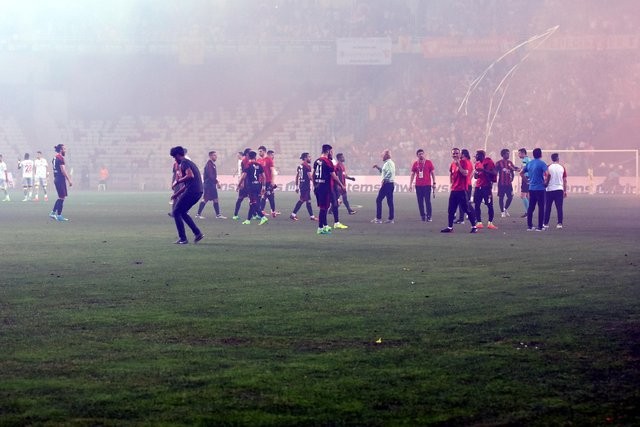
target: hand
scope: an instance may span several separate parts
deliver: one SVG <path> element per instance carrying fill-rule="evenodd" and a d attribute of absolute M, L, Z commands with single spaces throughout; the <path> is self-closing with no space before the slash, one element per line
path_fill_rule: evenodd
<path fill-rule="evenodd" d="M 171 195 L 170 200 L 172 200 L 172 201 L 176 199 L 176 195 L 175 193 Z"/>
<path fill-rule="evenodd" d="M 413 186 L 411 183 L 409 186 L 409 191 L 412 192 L 413 192 Z"/>
<path fill-rule="evenodd" d="M 372 168 L 379 169 L 380 169 L 378 165 L 376 164 L 375 163 L 372 167 Z"/>
<path fill-rule="evenodd" d="M 346 178 L 350 180 L 352 181 L 354 181 L 357 179 L 354 177 L 349 176 L 349 177 Z"/>
<path fill-rule="evenodd" d="M 568 194 L 566 191 L 563 193 L 563 198 L 567 198 Z"/>
<path fill-rule="evenodd" d="M 297 186 L 295 189 L 296 194 L 297 193 L 299 193 L 299 189 Z"/>
<path fill-rule="evenodd" d="M 73 185 L 73 184 L 70 180 L 69 182 L 69 186 L 72 187 Z"/>
<path fill-rule="evenodd" d="M 218 189 L 221 189 L 221 187 L 222 189 L 221 184 L 218 183 L 217 186 Z"/>

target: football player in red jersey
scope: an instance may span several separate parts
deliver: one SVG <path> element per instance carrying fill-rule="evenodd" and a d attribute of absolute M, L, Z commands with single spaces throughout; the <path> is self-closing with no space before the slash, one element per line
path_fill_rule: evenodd
<path fill-rule="evenodd" d="M 313 175 L 314 183 L 314 190 L 319 210 L 319 221 L 317 234 L 330 234 L 332 229 L 328 226 L 327 217 L 327 212 L 331 203 L 332 195 L 334 186 L 343 187 L 335 172 L 335 168 L 332 161 L 333 157 L 333 151 L 332 146 L 325 143 L 322 147 L 322 154 L 314 163 Z"/>
<path fill-rule="evenodd" d="M 493 223 L 494 215 L 492 188 L 494 179 L 496 176 L 495 165 L 492 159 L 486 156 L 485 150 L 478 150 L 476 153 L 476 163 L 474 169 L 474 175 L 476 179 L 476 186 L 474 196 L 475 213 L 477 222 L 477 228 L 483 228 L 481 217 L 481 206 L 483 202 L 488 207 L 488 218 L 487 229 L 498 229 Z"/>
<path fill-rule="evenodd" d="M 238 196 L 235 207 L 234 211 L 233 220 L 239 220 L 239 211 L 243 200 L 248 196 L 247 189 L 242 186 L 242 178 L 240 178 L 237 188 Z M 240 167 L 242 171 L 249 165 L 250 161 L 248 157 L 249 152 L 252 152 L 251 148 L 246 148 L 243 153 L 243 157 L 240 160 Z M 242 172 L 239 173 L 242 175 Z"/>
<path fill-rule="evenodd" d="M 509 158 L 510 156 L 510 150 L 505 148 L 500 151 L 501 159 L 496 164 L 496 173 L 498 177 L 498 193 L 499 205 L 501 213 L 501 217 L 505 217 L 510 216 L 508 210 L 513 199 L 513 186 L 514 172 L 520 171 Z M 504 199 L 506 196 L 506 204 Z"/>
<path fill-rule="evenodd" d="M 472 170 L 472 166 L 469 160 L 460 158 L 460 150 L 457 148 L 452 148 L 452 162 L 449 169 L 451 189 L 448 206 L 448 226 L 440 231 L 444 233 L 449 233 L 453 231 L 453 225 L 456 212 L 459 207 L 467 214 L 472 224 L 471 233 L 477 232 L 474 210 L 469 208 L 467 189 L 468 185 L 468 176 Z"/>
<path fill-rule="evenodd" d="M 202 213 L 206 205 L 210 201 L 212 201 L 217 220 L 218 219 L 227 219 L 220 212 L 218 197 L 218 190 L 221 186 L 217 178 L 217 167 L 216 165 L 217 155 L 216 151 L 209 151 L 209 158 L 204 168 L 203 179 L 203 198 L 199 205 L 197 214 L 194 216 L 199 219 L 204 219 Z"/>
<path fill-rule="evenodd" d="M 241 224 L 249 225 L 251 220 L 254 216 L 258 216 L 260 219 L 260 225 L 264 224 L 269 220 L 265 217 L 260 208 L 260 199 L 265 191 L 265 186 L 264 169 L 256 160 L 256 154 L 253 150 L 248 153 L 249 164 L 244 169 L 239 183 L 240 191 L 246 191 L 248 195 L 250 203 L 247 219 Z"/>
<path fill-rule="evenodd" d="M 58 221 L 68 221 L 68 219 L 62 216 L 63 204 L 68 194 L 66 185 L 68 181 L 69 186 L 73 185 L 70 177 L 66 170 L 65 161 L 66 149 L 64 144 L 59 144 L 54 147 L 56 154 L 53 160 L 53 164 L 54 184 L 57 191 L 58 197 L 55 203 L 52 211 L 49 215 L 49 217 Z"/>
<path fill-rule="evenodd" d="M 473 168 L 473 164 L 468 149 L 460 149 L 460 159 L 466 159 L 468 163 L 469 173 L 467 176 L 467 209 L 472 210 L 474 209 L 471 203 L 472 190 Z M 464 224 L 465 212 L 460 206 L 458 218 L 453 224 Z"/>
<path fill-rule="evenodd" d="M 274 181 L 275 173 L 275 166 L 274 161 L 275 153 L 273 150 L 269 150 L 264 146 L 260 146 L 258 149 L 258 155 L 257 162 L 263 167 L 265 179 L 265 192 L 260 201 L 260 210 L 264 212 L 266 205 L 266 201 L 269 200 L 271 211 L 271 216 L 274 218 L 280 213 L 275 211 L 275 198 L 274 193 L 275 185 Z"/>
<path fill-rule="evenodd" d="M 348 200 L 347 193 L 347 189 L 346 180 L 355 181 L 355 178 L 347 174 L 345 163 L 345 158 L 343 153 L 337 153 L 336 158 L 337 162 L 335 166 L 336 175 L 337 175 L 343 185 L 344 190 L 341 194 L 339 191 L 336 194 L 336 200 L 338 196 L 341 198 L 343 203 L 347 210 L 349 215 L 353 215 L 358 212 L 352 209 L 351 208 Z"/>
<path fill-rule="evenodd" d="M 310 194 L 311 190 L 311 183 L 313 179 L 311 165 L 311 158 L 309 152 L 303 152 L 300 157 L 301 163 L 297 168 L 296 177 L 296 193 L 299 193 L 300 197 L 293 210 L 290 216 L 290 220 L 298 221 L 297 213 L 304 203 L 305 204 L 311 220 L 318 220 L 313 214 L 313 210 L 311 204 L 311 198 Z"/>

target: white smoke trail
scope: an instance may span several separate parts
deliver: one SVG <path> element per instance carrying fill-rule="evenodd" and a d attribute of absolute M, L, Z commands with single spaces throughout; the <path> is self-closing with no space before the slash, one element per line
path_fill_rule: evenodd
<path fill-rule="evenodd" d="M 488 141 L 493 125 L 501 107 L 512 77 L 521 64 L 525 62 L 528 57 L 550 37 L 558 30 L 559 26 L 554 26 L 542 33 L 533 36 L 510 49 L 493 62 L 477 77 L 472 81 L 457 111 L 459 113 L 464 107 L 464 115 L 468 113 L 467 109 L 470 97 L 473 92 L 480 84 L 489 71 L 497 64 L 513 53 L 529 45 L 533 46 L 519 62 L 509 69 L 491 95 L 485 128 L 485 138 L 484 149 L 487 150 Z M 500 98 L 494 111 L 493 107 L 494 100 L 499 92 L 501 92 Z"/>

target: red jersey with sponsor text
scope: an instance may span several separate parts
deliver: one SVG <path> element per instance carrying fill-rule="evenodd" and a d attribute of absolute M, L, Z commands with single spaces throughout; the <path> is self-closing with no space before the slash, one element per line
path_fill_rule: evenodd
<path fill-rule="evenodd" d="M 316 190 L 323 189 L 332 190 L 333 186 L 333 180 L 331 175 L 335 170 L 333 163 L 328 158 L 324 157 L 319 157 L 314 163 L 313 176 L 314 182 L 314 186 Z"/>
<path fill-rule="evenodd" d="M 514 175 L 515 166 L 511 160 L 502 159 L 496 163 L 496 169 L 498 172 L 498 186 L 511 186 L 513 181 Z"/>
<path fill-rule="evenodd" d="M 272 167 L 274 167 L 274 164 L 273 159 L 267 156 L 257 159 L 257 162 L 262 166 L 264 170 L 265 182 L 267 183 L 271 183 L 272 181 Z"/>

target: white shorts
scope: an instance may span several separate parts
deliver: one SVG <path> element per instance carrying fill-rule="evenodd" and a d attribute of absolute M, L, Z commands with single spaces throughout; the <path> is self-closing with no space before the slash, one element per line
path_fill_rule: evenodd
<path fill-rule="evenodd" d="M 23 177 L 22 184 L 23 182 L 23 186 L 29 187 L 33 186 L 33 178 L 25 177 Z"/>

